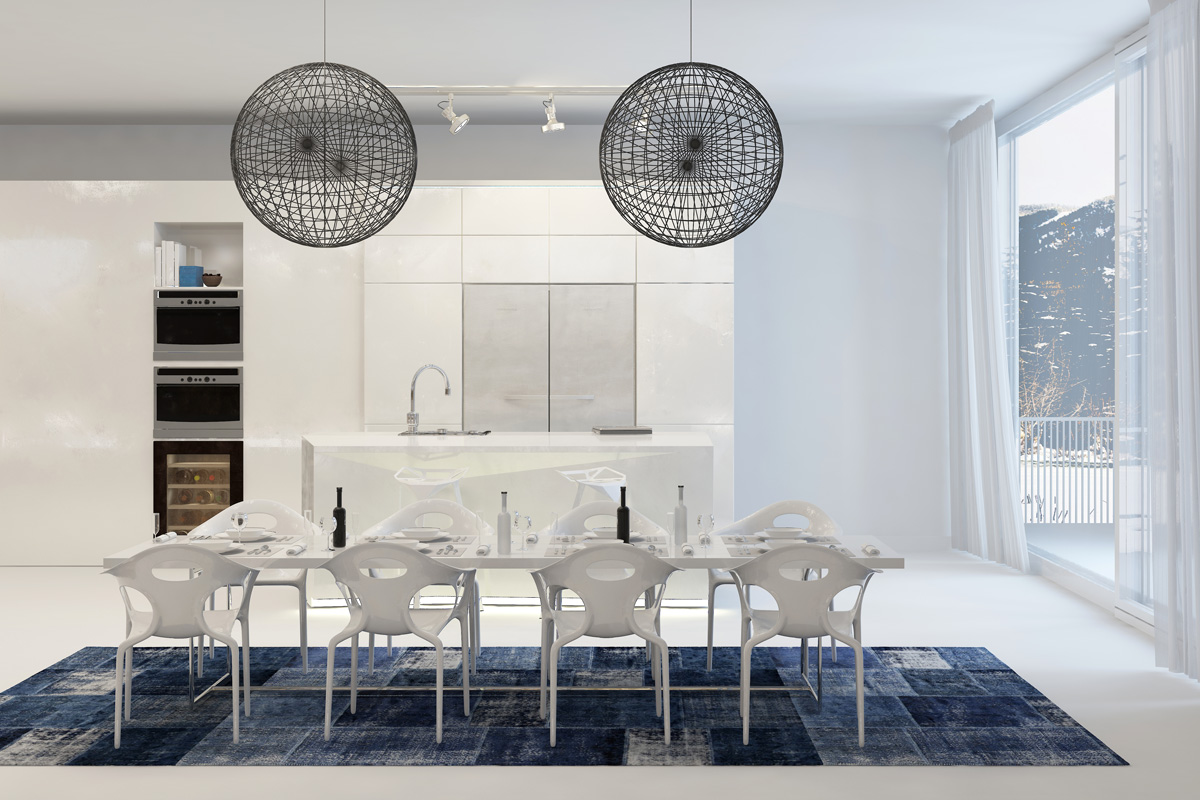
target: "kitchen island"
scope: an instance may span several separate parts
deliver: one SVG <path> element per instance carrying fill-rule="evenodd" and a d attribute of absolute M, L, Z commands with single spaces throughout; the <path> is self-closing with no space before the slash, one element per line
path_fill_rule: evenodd
<path fill-rule="evenodd" d="M 486 435 L 434 435 L 404 436 L 389 432 L 309 434 L 302 438 L 302 509 L 312 510 L 315 520 L 328 515 L 335 504 L 335 488 L 342 487 L 352 535 L 362 531 L 416 499 L 413 491 L 394 477 L 401 468 L 465 470 L 458 482 L 463 504 L 493 524 L 499 511 L 501 490 L 507 492 L 515 530 L 535 532 L 548 527 L 574 506 L 579 486 L 560 472 L 605 467 L 626 475 L 629 505 L 669 531 L 679 485 L 685 485 L 685 500 L 692 530 L 697 516 L 713 512 L 713 445 L 704 433 L 675 432 L 629 435 L 602 435 L 589 432 L 496 432 Z M 484 594 L 532 595 L 532 584 L 526 575 L 518 586 L 505 587 L 488 580 Z M 590 487 L 582 491 L 582 502 L 604 499 L 605 494 Z M 435 496 L 454 499 L 451 487 Z"/>

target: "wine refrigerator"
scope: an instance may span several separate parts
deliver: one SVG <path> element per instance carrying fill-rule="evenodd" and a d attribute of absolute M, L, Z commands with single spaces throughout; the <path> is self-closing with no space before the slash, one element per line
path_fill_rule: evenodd
<path fill-rule="evenodd" d="M 159 516 L 159 533 L 170 531 L 186 533 L 234 504 L 243 500 L 243 441 L 238 441 L 160 440 L 154 442 L 154 510 Z"/>

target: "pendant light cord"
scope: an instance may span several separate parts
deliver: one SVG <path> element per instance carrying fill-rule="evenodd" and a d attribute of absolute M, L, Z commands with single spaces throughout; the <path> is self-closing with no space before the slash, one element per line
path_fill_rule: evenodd
<path fill-rule="evenodd" d="M 323 0 L 323 10 L 322 43 L 323 49 L 322 58 L 323 62 L 327 62 L 327 0 Z"/>
<path fill-rule="evenodd" d="M 689 62 L 694 61 L 693 54 L 693 0 L 689 0 Z"/>

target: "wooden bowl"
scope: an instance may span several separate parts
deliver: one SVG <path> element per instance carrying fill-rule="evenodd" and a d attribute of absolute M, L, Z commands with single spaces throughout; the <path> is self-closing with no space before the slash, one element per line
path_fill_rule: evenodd
<path fill-rule="evenodd" d="M 206 286 L 213 287 L 220 285 L 223 277 L 219 274 L 204 274 L 202 277 L 203 284 Z"/>

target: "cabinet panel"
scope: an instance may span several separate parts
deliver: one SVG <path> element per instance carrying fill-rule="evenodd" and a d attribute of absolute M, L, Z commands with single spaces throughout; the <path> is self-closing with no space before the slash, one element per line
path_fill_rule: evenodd
<path fill-rule="evenodd" d="M 381 235 L 460 235 L 462 231 L 462 189 L 448 187 L 418 187 L 413 188 L 405 204 L 400 210 L 394 220 L 381 231 Z"/>
<path fill-rule="evenodd" d="M 552 285 L 550 289 L 550 431 L 586 431 L 597 425 L 628 425 L 634 423 L 635 395 L 634 287 L 630 285 Z"/>
<path fill-rule="evenodd" d="M 401 283 L 459 283 L 462 279 L 462 236 L 375 236 L 364 242 L 364 280 L 368 283 L 384 282 Z"/>
<path fill-rule="evenodd" d="M 459 427 L 462 419 L 462 288 L 460 284 L 366 284 L 364 288 L 364 380 L 365 422 L 371 424 L 404 423 L 410 403 L 410 388 L 413 375 L 424 364 L 433 363 L 445 370 L 450 380 L 453 394 L 446 396 L 439 375 L 424 375 L 417 387 L 417 407 L 422 428 Z"/>
<path fill-rule="evenodd" d="M 635 283 L 636 277 L 635 236 L 549 236 L 549 279 L 551 283 Z"/>
<path fill-rule="evenodd" d="M 549 293 L 547 285 L 502 285 L 471 284 L 463 286 L 463 402 L 465 427 L 472 429 L 506 431 L 547 431 L 549 422 L 547 396 L 549 392 Z"/>

